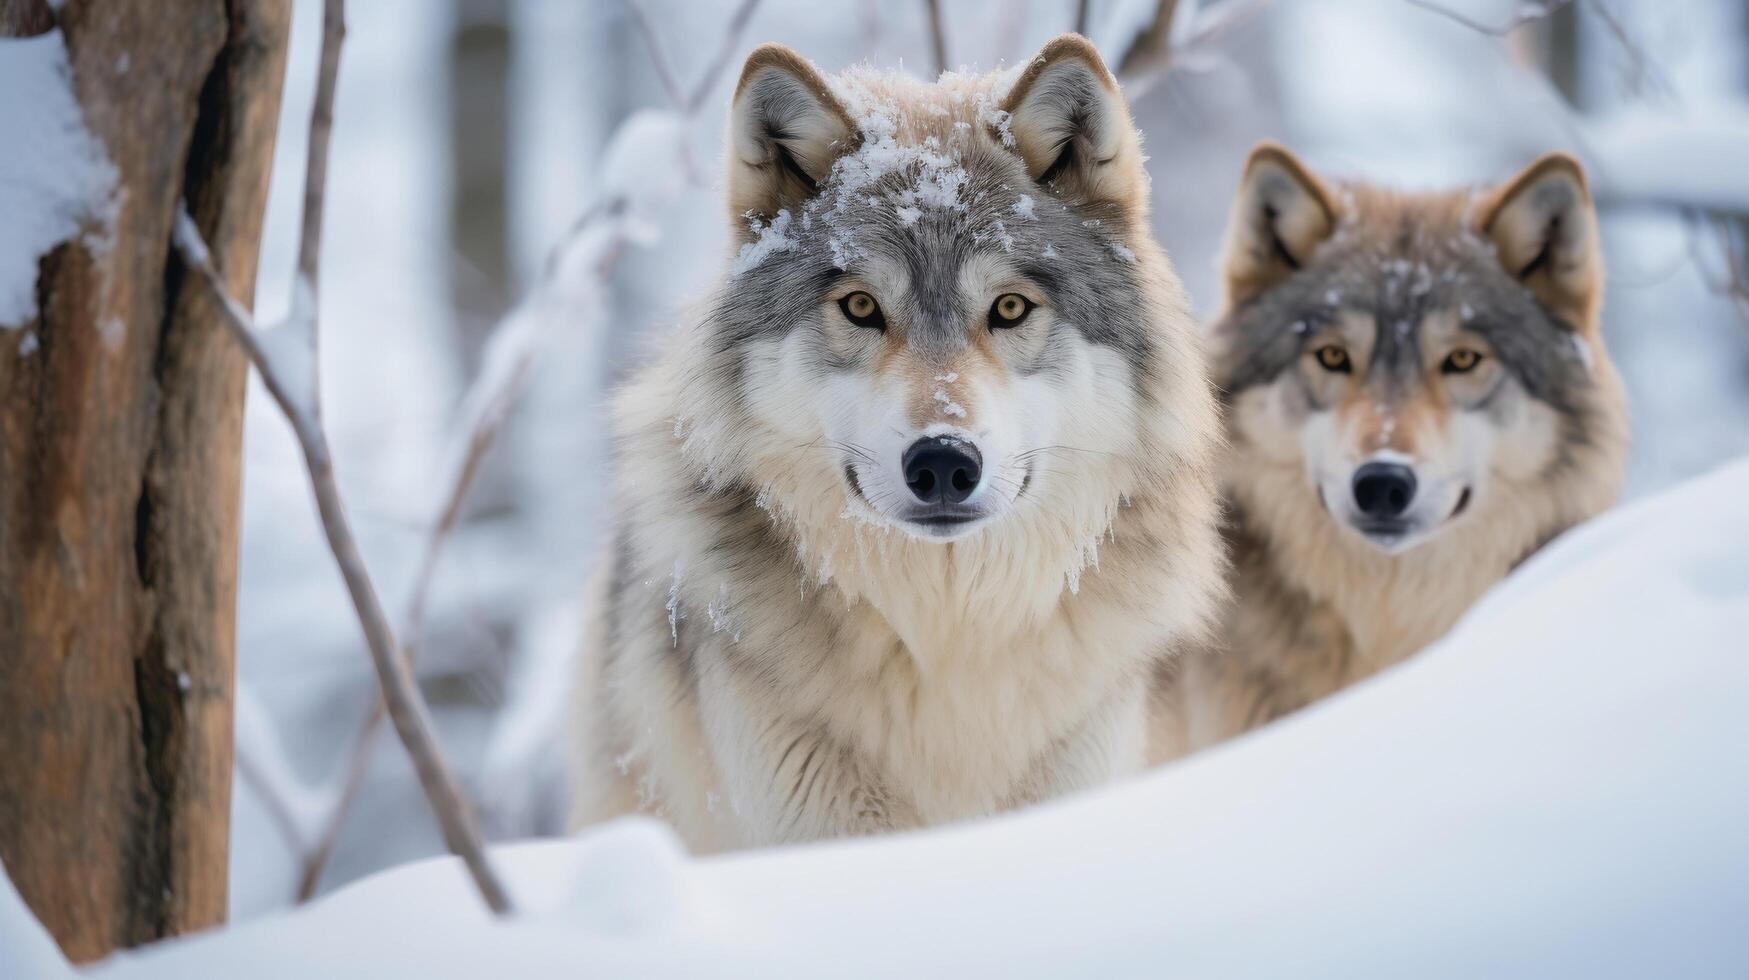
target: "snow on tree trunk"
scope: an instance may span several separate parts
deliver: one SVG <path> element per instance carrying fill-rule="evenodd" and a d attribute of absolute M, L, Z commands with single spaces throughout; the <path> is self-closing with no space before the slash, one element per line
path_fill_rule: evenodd
<path fill-rule="evenodd" d="M 184 197 L 237 295 L 251 296 L 285 60 L 289 0 L 66 0 L 56 13 L 42 0 L 0 0 L 0 69 L 43 57 L 33 85 L 7 89 L 0 123 L 43 128 L 66 139 L 24 141 L 6 131 L 0 191 L 47 211 L 0 219 L 1 254 L 0 283 L 35 279 L 0 336 L 0 859 L 22 896 L 73 960 L 91 960 L 113 949 L 217 924 L 226 916 L 238 517 L 245 358 L 171 250 L 171 229 Z M 92 147 L 91 158 L 29 159 L 58 143 Z M 58 193 L 96 173 L 114 184 L 101 196 Z M 25 229 L 62 228 L 62 239 L 19 244 Z"/>

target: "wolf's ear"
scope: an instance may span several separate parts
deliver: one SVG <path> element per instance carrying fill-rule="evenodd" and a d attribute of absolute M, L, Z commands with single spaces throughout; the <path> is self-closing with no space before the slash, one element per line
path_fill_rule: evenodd
<path fill-rule="evenodd" d="M 812 65 L 793 50 L 781 44 L 765 43 L 754 50 L 745 62 L 733 100 L 729 125 L 729 157 L 726 182 L 728 202 L 737 223 L 748 211 L 769 218 L 782 209 L 793 207 L 814 194 L 839 155 L 853 147 L 857 130 L 850 116 Z"/>
<path fill-rule="evenodd" d="M 1507 271 L 1524 283 L 1541 302 L 1580 330 L 1594 327 L 1602 292 L 1603 274 L 1595 211 L 1581 164 L 1567 153 L 1548 153 L 1484 198 L 1476 211 L 1479 230 L 1495 245 L 1498 258 Z"/>
<path fill-rule="evenodd" d="M 1008 113 L 1009 134 L 1002 134 L 1004 143 L 1019 152 L 1031 176 L 1050 193 L 1074 199 L 1121 202 L 1137 208 L 1145 207 L 1146 198 L 1139 139 L 1115 80 L 1090 41 L 1077 34 L 1063 34 L 1048 42 L 1020 75 L 1001 107 Z"/>
<path fill-rule="evenodd" d="M 1288 150 L 1272 141 L 1256 145 L 1247 161 L 1230 217 L 1223 250 L 1222 269 L 1229 306 L 1245 301 L 1299 269 L 1336 227 L 1337 213 L 1330 190 Z"/>

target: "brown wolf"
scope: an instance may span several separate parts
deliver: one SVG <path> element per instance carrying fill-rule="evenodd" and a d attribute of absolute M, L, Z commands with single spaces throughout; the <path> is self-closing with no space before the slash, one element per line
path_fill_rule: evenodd
<path fill-rule="evenodd" d="M 1224 252 L 1225 310 L 1214 330 L 1217 383 L 1224 392 L 1230 448 L 1223 471 L 1235 596 L 1220 642 L 1162 670 L 1154 756 L 1170 758 L 1254 728 L 1396 663 L 1441 636 L 1480 595 L 1549 539 L 1611 505 L 1622 482 L 1626 444 L 1625 399 L 1599 330 L 1603 269 L 1593 207 L 1580 164 L 1562 153 L 1545 156 L 1497 188 L 1416 194 L 1320 179 L 1281 147 L 1265 143 L 1251 154 L 1234 207 Z"/>

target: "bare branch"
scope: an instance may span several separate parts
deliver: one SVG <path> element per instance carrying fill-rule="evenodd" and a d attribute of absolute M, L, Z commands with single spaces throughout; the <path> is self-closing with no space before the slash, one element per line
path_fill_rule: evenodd
<path fill-rule="evenodd" d="M 1072 28 L 1075 33 L 1083 35 L 1088 35 L 1089 27 L 1091 0 L 1077 0 Z"/>
<path fill-rule="evenodd" d="M 1702 281 L 1713 294 L 1730 299 L 1742 321 L 1749 324 L 1749 253 L 1742 240 L 1746 235 L 1744 219 L 1732 215 L 1685 208 L 1689 259 Z M 1702 231 L 1711 231 L 1716 240 L 1717 258 L 1724 266 L 1723 270 L 1716 270 L 1714 257 L 1709 255 L 1701 235 Z"/>
<path fill-rule="evenodd" d="M 678 79 L 653 26 L 640 0 L 624 0 L 634 25 L 643 39 L 651 64 L 666 95 L 671 103 L 679 105 L 684 99 Z"/>
<path fill-rule="evenodd" d="M 326 435 L 319 422 L 302 410 L 296 400 L 286 394 L 283 380 L 257 338 L 257 330 L 247 312 L 228 293 L 197 228 L 185 212 L 178 219 L 176 244 L 185 262 L 200 275 L 222 308 L 226 324 L 242 345 L 275 400 L 292 424 L 305 460 L 325 534 L 359 618 L 395 726 L 408 750 L 449 846 L 468 866 L 490 907 L 501 914 L 509 910 L 508 898 L 486 861 L 476 825 L 437 747 L 429 715 L 410 667 L 400 653 L 349 524 L 336 483 Z"/>
<path fill-rule="evenodd" d="M 677 103 L 677 107 L 690 116 L 701 111 L 730 62 L 741 37 L 759 4 L 759 0 L 743 0 L 731 15 L 725 31 L 723 42 L 684 103 Z"/>
<path fill-rule="evenodd" d="M 302 830 L 290 804 L 277 786 L 260 771 L 254 759 L 248 753 L 238 750 L 235 755 L 235 763 L 239 775 L 254 791 L 268 813 L 270 818 L 292 852 L 300 856 L 307 852 Z"/>
<path fill-rule="evenodd" d="M 1404 0 L 1409 4 L 1431 13 L 1441 16 L 1472 30 L 1490 36 L 1504 38 L 1525 25 L 1547 18 L 1574 0 L 1547 0 L 1543 2 L 1522 4 L 1507 21 L 1497 26 L 1484 23 L 1430 0 Z"/>
<path fill-rule="evenodd" d="M 243 346 L 276 402 L 291 422 L 306 463 L 322 526 L 363 630 L 390 718 L 409 754 L 450 850 L 463 860 L 490 909 L 502 915 L 510 910 L 508 895 L 489 864 L 476 823 L 438 747 L 429 713 L 410 667 L 400 651 L 348 521 L 335 478 L 331 453 L 320 417 L 320 400 L 313 391 L 308 405 L 292 393 L 273 358 L 267 354 L 250 315 L 230 296 L 198 229 L 185 210 L 178 216 L 174 241 L 185 262 L 204 280 L 223 311 L 225 322 Z M 316 338 L 316 304 L 327 159 L 340 48 L 344 35 L 344 0 L 325 0 L 320 69 L 310 129 L 310 147 L 305 186 L 303 232 L 298 265 L 299 282 L 308 299 L 307 323 L 278 328 L 308 330 L 312 349 Z"/>
<path fill-rule="evenodd" d="M 1644 94 L 1654 79 L 1652 60 L 1637 41 L 1632 36 L 1613 9 L 1603 0 L 1590 0 L 1589 7 L 1603 24 L 1621 49 L 1628 62 L 1624 74 L 1628 89 L 1635 94 Z M 1667 85 L 1660 86 L 1667 89 Z"/>
<path fill-rule="evenodd" d="M 313 296 L 318 295 L 319 270 L 329 145 L 332 133 L 333 109 L 338 73 L 339 56 L 345 33 L 344 0 L 325 0 L 319 71 L 311 118 L 306 166 L 302 232 L 297 270 Z"/>
<path fill-rule="evenodd" d="M 402 623 L 403 654 L 409 663 L 415 658 L 423 637 L 425 612 L 442 553 L 453 534 L 478 471 L 519 398 L 538 345 L 528 344 L 517 351 L 517 359 L 500 378 L 478 378 L 463 399 L 463 405 L 474 405 L 464 451 L 426 539 Z M 347 751 L 347 771 L 337 801 L 314 846 L 305 853 L 297 895 L 300 903 L 313 897 L 337 843 L 339 834 L 368 774 L 374 742 L 386 716 L 384 703 L 378 698 L 364 718 Z M 716 88 L 760 0 L 742 0 L 729 18 L 727 29 L 712 60 L 686 97 L 666 60 L 660 38 L 637 0 L 626 0 L 670 100 L 686 117 L 696 116 Z M 614 197 L 584 209 L 548 255 L 532 294 L 538 296 L 559 278 L 565 256 L 583 235 L 604 221 L 617 221 L 627 213 L 630 202 Z M 620 233 L 605 248 L 593 272 L 599 282 L 606 282 L 628 243 Z M 498 331 L 511 328 L 508 319 Z"/>
<path fill-rule="evenodd" d="M 323 873 L 337 845 L 345 814 L 349 813 L 368 773 L 375 737 L 386 715 L 383 701 L 379 698 L 373 700 L 371 709 L 348 755 L 349 761 L 347 775 L 333 809 L 326 820 L 314 845 L 300 850 L 300 869 L 295 901 L 301 904 L 313 898 L 320 884 Z"/>
<path fill-rule="evenodd" d="M 930 39 L 936 75 L 938 76 L 948 70 L 948 63 L 947 45 L 939 0 L 924 0 L 926 21 Z"/>
<path fill-rule="evenodd" d="M 1230 0 L 1205 8 L 1197 3 L 1180 0 L 1161 0 L 1155 18 L 1119 60 L 1118 76 L 1127 97 L 1133 102 L 1173 71 L 1196 62 L 1203 53 L 1222 41 L 1226 34 L 1249 21 L 1269 5 L 1270 0 Z"/>
<path fill-rule="evenodd" d="M 1147 26 L 1130 44 L 1117 60 L 1117 73 L 1121 76 L 1134 76 L 1156 61 L 1164 62 L 1169 53 L 1179 0 L 1158 0 L 1154 17 Z"/>

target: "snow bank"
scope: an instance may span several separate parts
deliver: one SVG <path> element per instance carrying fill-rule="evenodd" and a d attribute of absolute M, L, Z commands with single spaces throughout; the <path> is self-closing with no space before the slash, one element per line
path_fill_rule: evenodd
<path fill-rule="evenodd" d="M 37 315 L 35 284 L 39 259 L 59 244 L 84 233 L 86 246 L 96 252 L 106 248 L 113 215 L 116 172 L 102 144 L 87 130 L 76 98 L 62 33 L 55 30 L 29 39 L 0 39 L 0 131 L 5 134 L 6 148 L 0 152 L 0 313 L 0 329 L 16 328 Z"/>
<path fill-rule="evenodd" d="M 1243 740 L 1127 784 L 998 820 L 912 835 L 695 861 L 684 858 L 670 833 L 648 822 L 627 821 L 576 839 L 497 848 L 522 914 L 492 925 L 452 860 L 427 861 L 369 879 L 302 911 L 112 959 L 94 972 L 112 978 L 219 976 L 829 975 L 1184 976 L 1740 976 L 1748 969 L 1749 781 L 1741 756 L 1749 731 L 1749 459 L 1607 517 L 1560 540 L 1477 606 L 1449 638 L 1404 666 Z"/>

